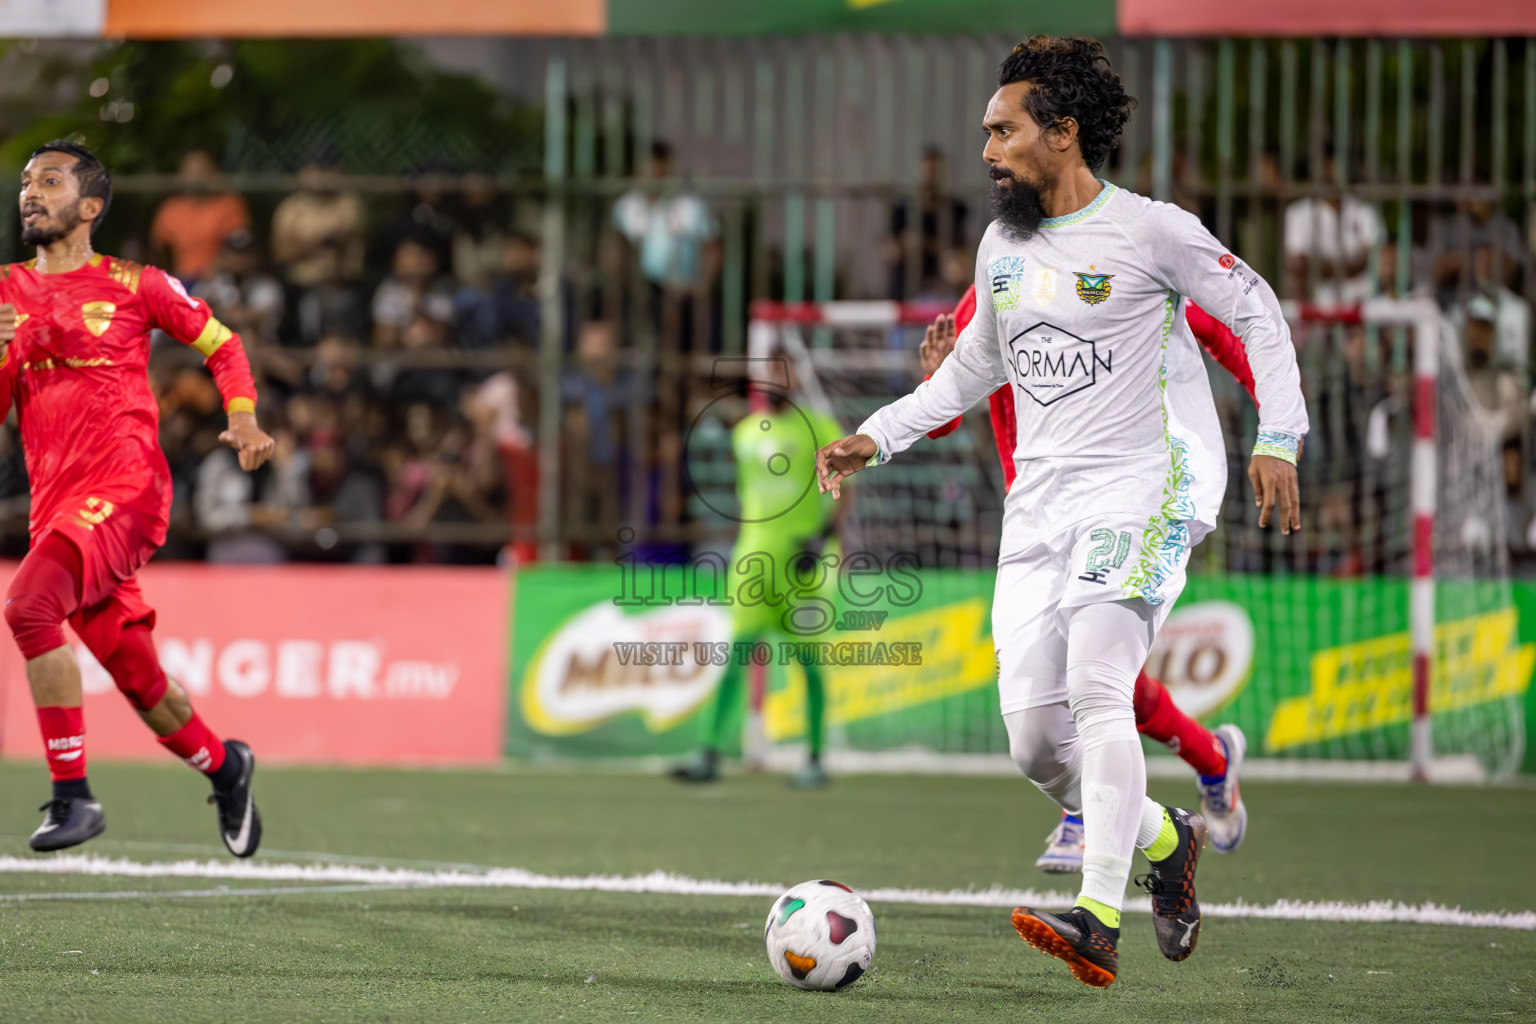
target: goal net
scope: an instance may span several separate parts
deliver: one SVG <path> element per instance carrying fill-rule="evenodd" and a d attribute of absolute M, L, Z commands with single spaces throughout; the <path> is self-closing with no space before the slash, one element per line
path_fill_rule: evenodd
<path fill-rule="evenodd" d="M 1473 341 L 1429 299 L 1377 299 L 1356 307 L 1329 310 L 1287 305 L 1312 427 L 1299 468 L 1304 509 L 1302 533 L 1289 538 L 1259 528 L 1245 469 L 1258 417 L 1252 404 L 1219 367 L 1211 368 L 1229 454 L 1228 494 L 1219 530 L 1200 545 L 1187 589 L 1159 645 L 1161 668 L 1185 708 L 1243 725 L 1255 753 L 1290 759 L 1409 764 L 1415 776 L 1494 777 L 1517 771 L 1524 751 L 1523 703 L 1536 648 L 1523 643 L 1509 572 L 1510 529 L 1503 467 L 1506 417 L 1497 406 L 1499 367 L 1495 360 L 1467 356 Z M 1196 638 L 1204 629 L 1239 638 L 1229 645 L 1202 651 Z M 1232 606 L 1245 609 L 1252 631 L 1219 625 Z"/>
<path fill-rule="evenodd" d="M 1427 300 L 1377 300 L 1345 310 L 1289 309 L 1312 425 L 1300 469 L 1304 528 L 1289 538 L 1259 526 L 1246 471 L 1258 417 L 1247 394 L 1213 361 L 1209 369 L 1228 448 L 1228 491 L 1219 527 L 1193 553 L 1188 585 L 1148 661 L 1183 709 L 1211 724 L 1233 720 L 1245 730 L 1256 769 L 1280 774 L 1498 776 L 1517 770 L 1524 750 L 1523 699 L 1536 659 L 1536 644 L 1522 644 L 1519 611 L 1510 583 L 1504 466 L 1508 418 L 1489 405 L 1499 369 L 1465 355 L 1465 337 Z M 925 599 L 912 608 L 892 608 L 883 632 L 921 638 L 952 678 L 940 681 L 908 666 L 830 671 L 830 739 L 844 751 L 985 754 L 1007 749 L 998 722 L 988 615 L 1004 493 L 987 406 L 981 402 L 948 435 L 920 442 L 875 473 L 860 474 L 842 531 L 843 548 L 888 560 L 905 552 L 921 570 Z M 824 405 L 850 433 L 876 408 L 913 389 L 922 379 L 917 353 L 924 326 L 943 310 L 888 302 L 755 305 L 749 343 L 753 355 L 782 354 L 794 361 L 808 400 Z M 763 718 L 770 742 L 794 742 L 803 723 L 793 666 L 768 682 Z M 978 595 L 988 611 L 976 622 Z"/>

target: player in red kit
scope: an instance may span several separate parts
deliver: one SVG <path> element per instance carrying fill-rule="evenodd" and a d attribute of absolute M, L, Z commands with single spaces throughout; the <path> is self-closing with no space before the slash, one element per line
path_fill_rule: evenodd
<path fill-rule="evenodd" d="M 171 472 L 158 442 L 158 409 L 146 378 L 151 329 L 157 328 L 202 352 L 223 397 L 229 426 L 219 439 L 237 450 L 242 468 L 253 471 L 270 457 L 274 441 L 256 425 L 254 382 L 240 341 L 174 278 L 157 269 L 93 253 L 90 239 L 111 201 L 111 179 L 96 156 L 79 144 L 52 141 L 34 153 L 22 173 L 19 201 L 24 243 L 37 246 L 34 261 L 0 267 L 0 418 L 15 404 L 31 487 L 30 548 L 12 581 L 5 604 L 6 620 L 24 657 L 54 787 L 44 821 L 30 838 L 33 850 L 57 850 L 82 843 L 105 829 L 105 818 L 87 783 L 80 670 L 61 628 L 67 621 L 165 747 L 211 779 L 224 844 L 238 858 L 255 854 L 262 828 L 250 790 L 255 756 L 238 740 L 221 741 L 195 713 L 184 690 L 161 670 L 152 639 L 155 614 L 138 588 L 136 572 L 164 542 L 172 500 Z"/>
<path fill-rule="evenodd" d="M 1247 744 L 1243 732 L 1233 723 L 1210 730 L 1180 711 L 1162 684 L 1143 669 L 1134 683 L 1133 704 L 1139 732 L 1169 746 L 1198 773 L 1202 805 L 1213 847 L 1222 852 L 1231 852 L 1244 840 L 1248 814 L 1239 794 L 1238 777 Z M 1204 347 L 1256 400 L 1254 379 L 1240 338 L 1196 305 L 1186 300 L 1186 318 L 1191 330 Z M 934 374 L 977 309 L 974 285 L 965 293 L 953 314 L 939 317 L 928 327 L 919 353 L 926 376 Z M 1067 814 L 1048 837 L 1046 851 L 1035 864 L 1048 872 L 1081 871 L 1083 846 L 1082 820 Z M 1016 439 L 1012 387 L 1001 387 L 990 396 L 989 411 L 1007 489 L 1015 479 L 1014 446 Z M 942 437 L 959 427 L 959 418 L 929 433 L 932 438 Z"/>

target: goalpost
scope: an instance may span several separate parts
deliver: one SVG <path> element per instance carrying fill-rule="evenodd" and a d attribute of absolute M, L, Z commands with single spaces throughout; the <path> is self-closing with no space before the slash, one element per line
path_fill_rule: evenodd
<path fill-rule="evenodd" d="M 1403 770 L 1413 778 L 1498 776 L 1517 770 L 1524 748 L 1522 696 L 1536 652 L 1518 644 L 1509 577 L 1498 438 L 1462 367 L 1456 330 L 1430 299 L 1374 299 L 1357 306 L 1329 309 L 1286 303 L 1314 422 L 1302 463 L 1303 531 L 1287 539 L 1257 528 L 1246 470 L 1257 415 L 1219 368 L 1211 372 L 1229 448 L 1228 494 L 1217 533 L 1196 549 L 1190 584 L 1173 616 L 1191 615 L 1154 656 L 1177 700 L 1209 722 L 1237 720 L 1249 735 L 1250 755 L 1273 763 L 1275 773 L 1379 777 Z M 950 438 L 919 444 L 862 484 L 847 531 L 858 550 L 915 549 L 924 567 L 995 568 L 1003 484 L 983 405 Z M 781 353 L 793 362 L 807 400 L 837 417 L 846 430 L 922 380 L 915 352 L 924 326 L 950 308 L 898 302 L 756 303 L 752 306 L 748 354 Z M 940 749 L 951 755 L 1000 751 L 994 702 L 989 723 L 948 712 L 940 742 L 893 727 L 886 750 Z M 1248 619 L 1246 644 L 1210 641 L 1211 614 L 1236 609 Z M 749 724 L 749 748 L 764 756 L 761 680 Z M 882 752 L 878 722 L 865 722 L 857 746 L 869 756 Z"/>
<path fill-rule="evenodd" d="M 1282 305 L 1291 324 L 1392 327 L 1412 329 L 1413 400 L 1409 506 L 1412 523 L 1412 566 L 1409 593 L 1409 615 L 1412 662 L 1412 713 L 1409 760 L 1413 780 L 1427 782 L 1434 757 L 1430 701 L 1436 618 L 1435 599 L 1434 544 L 1438 463 L 1436 423 L 1441 359 L 1443 315 L 1434 299 L 1373 299 L 1355 307 L 1327 308 L 1288 301 Z"/>

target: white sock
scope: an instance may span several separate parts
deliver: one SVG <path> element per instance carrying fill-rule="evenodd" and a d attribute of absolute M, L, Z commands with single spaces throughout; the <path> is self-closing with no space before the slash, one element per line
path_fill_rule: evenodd
<path fill-rule="evenodd" d="M 1146 786 L 1145 765 L 1133 715 L 1126 721 L 1087 716 L 1079 723 L 1084 739 L 1082 783 L 1085 838 L 1081 894 L 1116 909 L 1122 909 L 1125 887 L 1130 873 L 1132 853 L 1139 835 Z"/>
<path fill-rule="evenodd" d="M 1148 797 L 1144 797 L 1141 810 L 1140 823 L 1135 845 L 1137 849 L 1145 850 L 1156 840 L 1161 831 L 1164 811 L 1164 806 Z"/>
<path fill-rule="evenodd" d="M 1132 702 L 1134 680 L 1146 658 L 1155 631 L 1150 607 L 1139 601 L 1091 605 L 1073 610 L 1069 621 L 1067 678 L 1071 707 L 1082 743 L 1081 781 L 1085 835 L 1081 895 L 1121 910 L 1133 852 L 1140 834 L 1146 802 L 1146 768 Z"/>

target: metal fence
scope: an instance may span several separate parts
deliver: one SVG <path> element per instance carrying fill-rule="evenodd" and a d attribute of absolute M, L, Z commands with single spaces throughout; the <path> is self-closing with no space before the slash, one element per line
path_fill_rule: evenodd
<path fill-rule="evenodd" d="M 502 365 L 520 375 L 537 409 L 539 542 L 545 557 L 603 557 L 627 525 L 647 544 L 682 547 L 728 541 L 733 526 L 691 502 L 679 454 L 700 410 L 717 397 L 708 386 L 713 358 L 743 352 L 750 303 L 755 299 L 955 298 L 988 217 L 979 118 L 1013 38 L 856 36 L 762 39 L 505 40 L 506 85 L 544 110 L 543 174 L 498 180 L 539 226 L 542 319 L 537 349 L 440 354 L 482 370 Z M 1344 271 L 1321 260 L 1286 260 L 1285 223 L 1289 204 L 1310 198 L 1364 203 L 1381 225 L 1358 281 L 1368 294 L 1435 290 L 1454 316 L 1487 284 L 1470 268 L 1488 225 L 1464 230 L 1473 205 L 1502 227 L 1490 272 L 1506 286 L 1499 300 L 1536 300 L 1536 263 L 1530 257 L 1536 194 L 1536 40 L 1161 40 L 1109 39 L 1111 59 L 1140 106 L 1103 176 L 1133 190 L 1186 206 L 1286 296 L 1313 297 Z M 1253 411 L 1229 383 L 1213 377 L 1227 424 L 1234 470 L 1227 547 L 1204 545 L 1202 555 L 1228 567 L 1391 572 L 1409 545 L 1396 528 L 1360 523 L 1397 491 L 1391 457 L 1373 469 L 1359 463 L 1373 414 L 1406 397 L 1407 336 L 1330 332 L 1299 339 L 1314 428 L 1304 472 L 1326 515 L 1311 517 L 1304 542 L 1282 551 L 1251 527 L 1251 505 L 1241 499 L 1243 437 L 1253 432 Z M 699 268 L 685 280 L 652 281 L 614 223 L 615 202 L 639 187 L 697 199 L 712 228 L 699 244 Z M 632 383 L 612 412 L 619 462 L 594 464 L 573 434 L 571 379 L 584 371 L 582 336 L 596 322 L 612 333 L 612 365 Z M 1508 490 L 1528 518 L 1532 455 L 1528 414 L 1517 425 Z M 413 180 L 384 174 L 350 179 L 349 186 L 379 201 L 401 199 Z M 176 187 L 170 176 L 122 179 L 119 190 L 142 208 Z M 1498 368 L 1530 397 L 1529 326 Z M 275 201 L 297 179 L 264 172 L 235 177 L 234 187 Z M 647 155 L 658 140 L 674 150 L 668 179 L 645 181 Z M 456 188 L 454 153 L 444 152 L 436 187 Z M 495 546 L 512 532 L 487 525 L 475 542 Z M 891 396 L 919 380 L 915 352 Z M 964 561 L 991 558 L 990 531 Z M 814 332 L 812 347 L 836 347 L 836 337 Z M 723 432 L 711 431 L 718 458 L 728 458 Z M 915 348 L 915 338 L 894 336 L 886 344 Z M 1510 544 L 1521 558 L 1532 546 L 1515 536 Z"/>
<path fill-rule="evenodd" d="M 754 299 L 943 298 L 958 286 L 923 250 L 934 238 L 968 262 L 988 218 L 978 121 L 1012 39 L 850 36 L 767 40 L 627 40 L 522 44 L 527 76 L 542 64 L 546 118 L 546 328 L 540 392 L 554 395 L 573 331 L 568 315 L 615 318 L 636 350 L 687 421 L 688 373 L 714 352 L 741 352 L 747 305 Z M 1480 286 L 1474 274 L 1462 271 L 1451 284 L 1431 279 L 1438 259 L 1459 244 L 1467 268 L 1477 236 L 1443 230 L 1476 203 L 1512 229 L 1524 256 L 1499 248 L 1493 266 L 1513 297 L 1536 299 L 1536 264 L 1528 258 L 1536 184 L 1536 43 L 1528 40 L 1118 40 L 1108 42 L 1112 60 L 1140 107 L 1103 176 L 1134 190 L 1183 205 L 1266 275 L 1282 296 L 1313 299 L 1347 271 L 1321 260 L 1286 260 L 1285 219 L 1289 205 L 1304 198 L 1365 203 L 1381 225 L 1358 283 L 1371 295 L 1438 289 L 1453 314 Z M 1234 545 L 1207 555 L 1231 566 L 1347 571 L 1392 570 L 1409 547 L 1395 527 L 1349 528 L 1339 520 L 1361 515 L 1359 491 L 1392 492 L 1394 487 L 1366 480 L 1358 456 L 1372 413 L 1399 393 L 1409 364 L 1406 335 L 1351 337 L 1340 330 L 1298 340 L 1315 423 L 1309 478 L 1316 492 L 1349 491 L 1288 555 L 1270 554 L 1237 490 L 1244 466 L 1234 438 Z M 640 280 L 616 290 L 610 255 L 612 203 L 630 188 L 652 140 L 666 140 L 677 153 L 669 190 L 702 198 L 718 222 L 718 269 L 682 295 L 645 291 Z M 544 493 L 542 538 L 555 554 L 573 526 L 553 488 Z M 541 427 L 544 480 L 562 471 L 557 407 L 545 405 Z M 1231 434 L 1252 433 L 1253 415 L 1222 388 Z M 1511 370 L 1529 395 L 1529 337 Z M 1525 485 L 1530 455 L 1523 423 L 1516 447 Z M 726 529 L 726 524 L 692 521 L 684 534 Z M 934 223 L 901 232 L 903 213 L 910 224 L 924 210 Z M 686 305 L 688 316 L 662 315 L 667 303 Z M 634 451 L 651 449 L 638 420 Z M 1347 535 L 1374 532 L 1376 551 Z"/>

